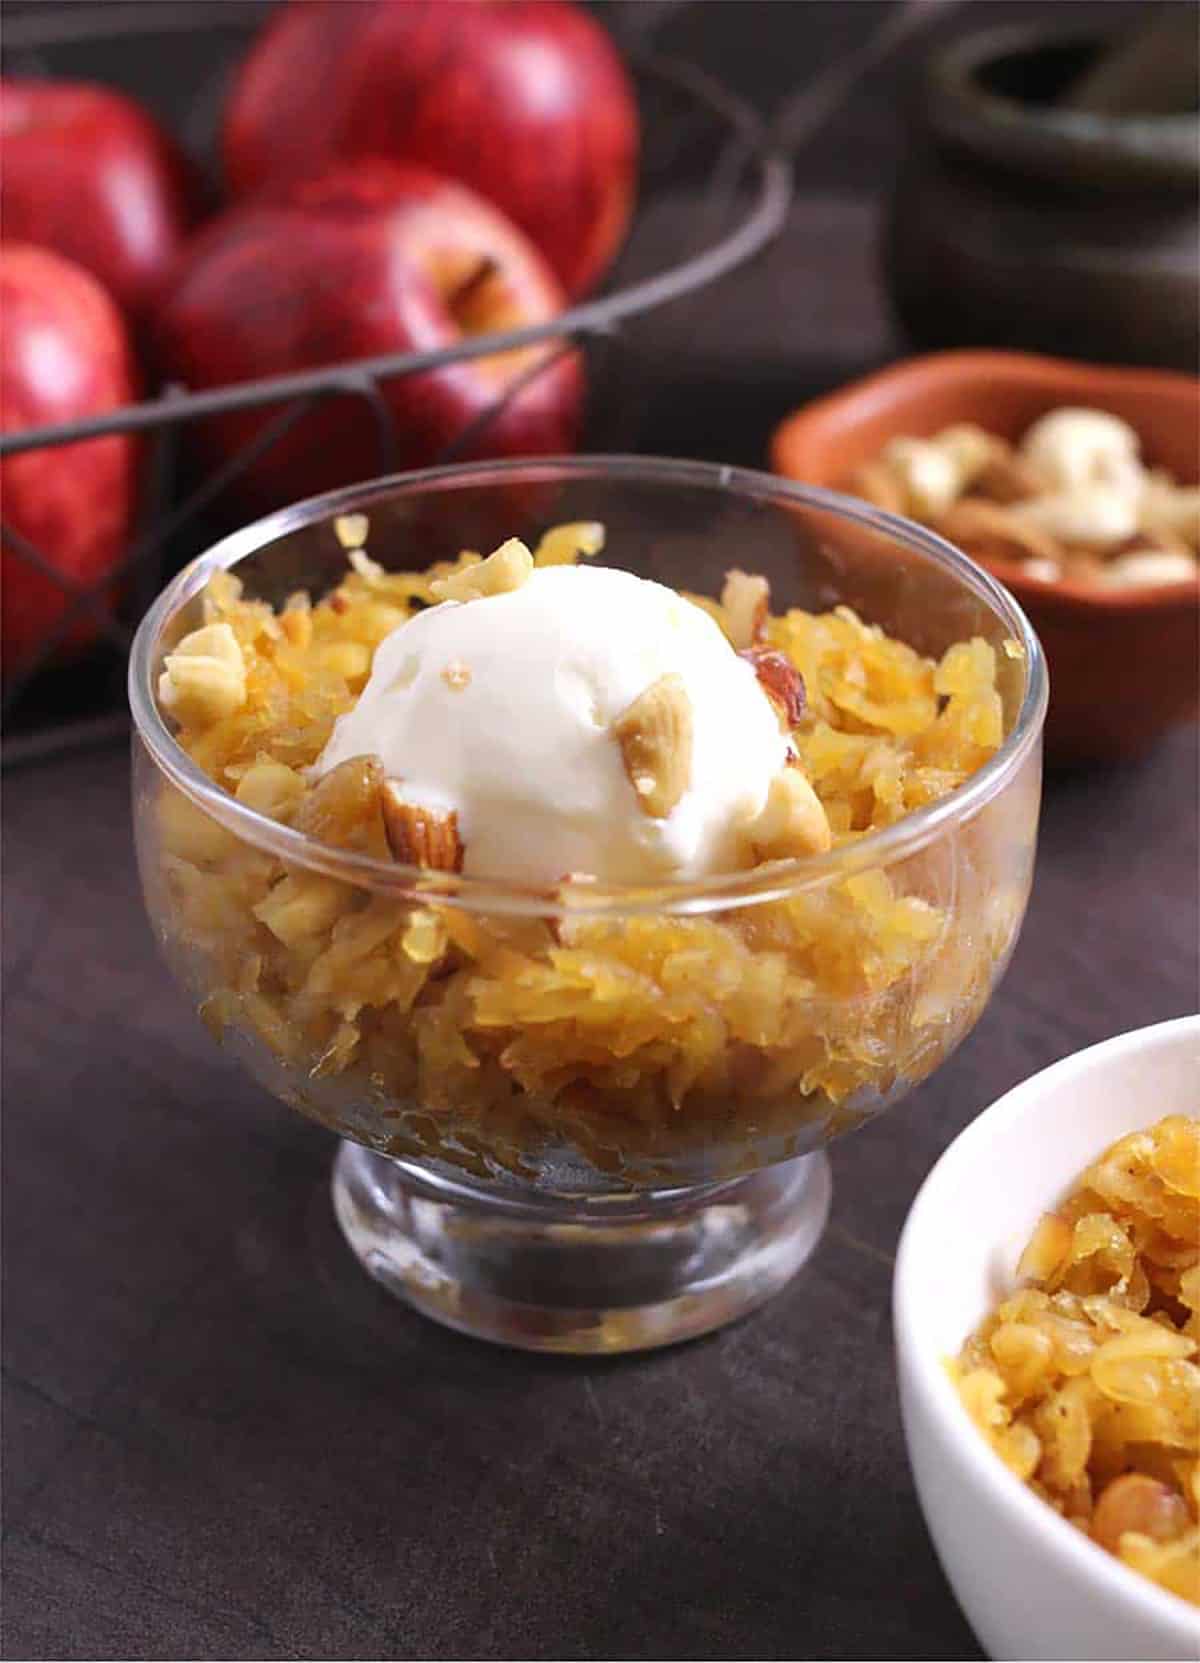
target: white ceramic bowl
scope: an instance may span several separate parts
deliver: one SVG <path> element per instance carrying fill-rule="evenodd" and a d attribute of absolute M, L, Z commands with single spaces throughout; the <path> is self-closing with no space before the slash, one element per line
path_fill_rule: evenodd
<path fill-rule="evenodd" d="M 901 1238 L 894 1279 L 893 1301 L 902 1417 L 918 1495 L 943 1568 L 984 1649 L 995 1659 L 1195 1659 L 1200 1657 L 1200 1612 L 1130 1571 L 1058 1516 L 1003 1465 L 971 1422 L 943 1368 L 988 1309 L 1011 1288 L 1016 1262 L 1038 1217 L 1062 1198 L 1089 1162 L 1118 1137 L 1173 1112 L 1200 1116 L 1200 1017 L 1188 1017 L 1124 1035 L 1074 1055 L 1017 1086 L 977 1118 L 942 1155 L 915 1199 Z"/>

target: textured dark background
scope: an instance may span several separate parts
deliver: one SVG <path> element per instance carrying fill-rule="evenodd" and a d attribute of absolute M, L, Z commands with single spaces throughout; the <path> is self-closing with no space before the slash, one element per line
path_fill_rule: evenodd
<path fill-rule="evenodd" d="M 1049 781 L 1036 886 L 1024 936 L 1007 979 L 975 1034 L 941 1074 L 891 1117 L 836 1147 L 833 1221 L 812 1262 L 779 1300 L 740 1326 L 678 1350 L 610 1363 L 533 1359 L 464 1340 L 411 1315 L 362 1276 L 335 1231 L 327 1194 L 331 1140 L 265 1098 L 211 1046 L 158 964 L 138 899 L 120 747 L 11 772 L 4 779 L 4 1655 L 9 1658 L 966 1658 L 980 1655 L 933 1558 L 907 1472 L 895 1398 L 888 1302 L 892 1251 L 912 1193 L 944 1145 L 977 1111 L 1020 1078 L 1083 1045 L 1197 1006 L 1196 741 L 1184 729 L 1141 765 Z M 916 49 L 867 82 L 844 115 L 798 161 L 800 193 L 787 235 L 756 268 L 655 322 L 648 345 L 665 367 L 642 447 L 761 462 L 770 425 L 796 400 L 898 352 L 873 274 L 873 219 L 894 162 L 899 108 Z M 720 0 L 662 15 L 662 44 L 706 64 L 768 110 L 887 11 L 886 6 Z M 129 63 L 122 76 L 149 74 L 161 109 L 172 107 L 172 67 Z M 974 2 L 971 23 L 1065 9 Z M 1129 7 L 1070 5 L 1072 18 L 1115 18 Z"/>

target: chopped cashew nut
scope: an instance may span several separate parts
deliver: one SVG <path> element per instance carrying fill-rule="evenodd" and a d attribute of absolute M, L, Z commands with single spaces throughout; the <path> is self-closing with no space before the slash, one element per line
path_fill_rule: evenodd
<path fill-rule="evenodd" d="M 832 834 L 824 808 L 804 773 L 798 767 L 787 767 L 773 779 L 762 811 L 750 829 L 749 836 L 757 860 L 768 861 L 825 852 L 832 846 Z"/>
<path fill-rule="evenodd" d="M 1009 511 L 1023 523 L 1032 526 L 1065 543 L 1101 549 L 1125 540 L 1137 529 L 1137 499 L 1118 487 L 1098 484 L 1034 498 L 1013 506 Z"/>
<path fill-rule="evenodd" d="M 1052 488 L 1067 492 L 1099 485 L 1114 487 L 1128 495 L 1136 495 L 1145 481 L 1139 458 L 1139 441 L 1136 432 L 1127 423 L 1106 412 L 1087 408 L 1063 407 L 1048 412 L 1027 430 L 1020 444 L 1020 454 L 1034 466 Z"/>
<path fill-rule="evenodd" d="M 539 567 L 575 564 L 579 557 L 591 557 L 601 552 L 605 542 L 605 528 L 600 522 L 573 522 L 551 527 L 541 538 L 534 553 L 534 564 Z"/>
<path fill-rule="evenodd" d="M 694 735 L 692 706 L 681 676 L 668 674 L 651 683 L 613 724 L 613 733 L 620 746 L 625 770 L 644 814 L 654 818 L 665 818 L 679 801 L 690 784 Z"/>
<path fill-rule="evenodd" d="M 1119 556 L 1102 569 L 1099 580 L 1105 587 L 1113 588 L 1195 581 L 1200 573 L 1196 560 L 1190 553 L 1159 550 L 1144 550 Z"/>
<path fill-rule="evenodd" d="M 957 485 L 959 493 L 973 486 L 984 470 L 1007 456 L 1007 448 L 1003 442 L 974 424 L 962 423 L 952 425 L 940 431 L 930 442 L 948 457 L 956 470 Z"/>
<path fill-rule="evenodd" d="M 767 579 L 759 575 L 750 575 L 739 569 L 731 569 L 726 576 L 720 599 L 726 613 L 729 637 L 735 649 L 741 650 L 753 647 L 762 639 L 769 608 L 770 591 Z"/>
<path fill-rule="evenodd" d="M 384 568 L 368 556 L 362 548 L 356 547 L 348 549 L 348 561 L 353 570 L 369 584 L 375 584 L 381 581 L 386 575 Z"/>
<path fill-rule="evenodd" d="M 901 482 L 908 500 L 908 510 L 922 517 L 935 517 L 948 509 L 962 492 L 962 473 L 953 456 L 931 440 L 898 438 L 890 441 L 882 452 L 882 461 L 895 472 Z"/>
<path fill-rule="evenodd" d="M 203 727 L 229 716 L 241 707 L 246 697 L 245 663 L 240 646 L 230 624 L 222 622 L 203 626 L 183 638 L 173 652 L 166 657 L 158 686 L 158 694 L 162 707 L 186 727 Z"/>
<path fill-rule="evenodd" d="M 360 549 L 365 545 L 369 530 L 368 516 L 361 513 L 351 513 L 335 517 L 334 530 L 340 544 L 347 551 Z"/>
<path fill-rule="evenodd" d="M 533 558 L 526 545 L 517 538 L 508 540 L 483 561 L 435 581 L 431 585 L 434 596 L 440 601 L 465 602 L 513 591 L 522 587 L 533 571 Z"/>
<path fill-rule="evenodd" d="M 1023 576 L 1043 582 L 1055 582 L 1059 580 L 1062 574 L 1061 568 L 1057 562 L 1051 559 L 1034 557 L 1025 561 L 1022 568 Z"/>

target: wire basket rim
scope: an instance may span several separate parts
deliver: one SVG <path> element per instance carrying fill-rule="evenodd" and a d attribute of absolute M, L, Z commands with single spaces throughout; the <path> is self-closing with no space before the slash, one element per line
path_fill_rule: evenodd
<path fill-rule="evenodd" d="M 623 322 L 689 296 L 741 266 L 764 249 L 782 229 L 794 197 L 790 160 L 772 144 L 765 124 L 751 106 L 692 63 L 659 54 L 636 52 L 629 55 L 630 68 L 683 91 L 727 127 L 724 142 L 744 145 L 746 167 L 755 169 L 753 198 L 744 216 L 713 243 L 662 271 L 566 309 L 551 320 L 515 330 L 473 336 L 432 352 L 387 354 L 372 358 L 342 360 L 316 368 L 196 391 L 170 391 L 154 399 L 124 405 L 102 416 L 0 435 L 0 457 L 106 435 L 152 430 L 295 398 L 336 394 L 351 379 L 390 380 L 549 341 L 580 340 L 613 333 Z M 240 0 L 222 0 L 210 13 L 217 18 L 231 13 L 262 16 L 261 6 L 252 10 Z M 15 34 L 11 23 L 7 29 L 6 51 L 36 46 L 36 31 Z M 47 44 L 88 38 L 84 28 L 63 36 L 47 31 Z M 104 8 L 77 8 L 109 22 Z M 156 25 L 164 33 L 180 32 L 181 23 Z M 157 28 L 151 16 L 146 33 Z"/>

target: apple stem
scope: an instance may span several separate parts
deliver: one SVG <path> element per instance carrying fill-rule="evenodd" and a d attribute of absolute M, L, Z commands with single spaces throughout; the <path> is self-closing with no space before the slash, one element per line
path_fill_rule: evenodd
<path fill-rule="evenodd" d="M 467 303 L 480 287 L 499 271 L 499 263 L 492 255 L 483 255 L 476 266 L 450 295 L 447 302 L 449 310 L 453 313 L 457 313 L 460 307 Z"/>

